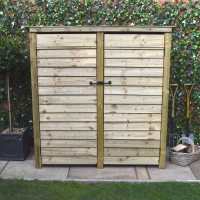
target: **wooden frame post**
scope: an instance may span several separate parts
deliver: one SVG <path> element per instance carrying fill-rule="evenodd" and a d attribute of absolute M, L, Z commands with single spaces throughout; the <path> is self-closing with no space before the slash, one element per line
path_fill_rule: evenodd
<path fill-rule="evenodd" d="M 104 85 L 97 85 L 97 167 L 101 169 L 102 167 L 103 169 L 104 157 L 104 115 L 103 117 L 104 111 Z M 99 32 L 98 34 L 97 32 L 97 81 L 104 81 L 104 34 L 103 32 Z"/>
<path fill-rule="evenodd" d="M 171 33 L 165 33 L 165 51 L 164 64 L 164 68 L 163 85 L 163 89 L 162 108 L 162 117 L 161 136 L 160 152 L 159 161 L 159 168 L 165 168 L 166 160 L 166 150 L 167 132 L 168 113 L 168 105 L 169 87 L 170 68 L 170 61 L 171 43 Z"/>
<path fill-rule="evenodd" d="M 40 137 L 39 118 L 39 108 L 38 89 L 37 67 L 36 50 L 36 46 L 37 48 L 36 41 L 36 33 L 31 33 L 29 34 L 30 40 L 30 53 L 31 71 L 31 75 L 32 93 L 32 103 L 33 117 L 33 121 L 34 139 L 34 147 L 35 163 L 35 167 L 37 168 L 41 168 L 42 166 L 41 157 L 40 146 Z"/>

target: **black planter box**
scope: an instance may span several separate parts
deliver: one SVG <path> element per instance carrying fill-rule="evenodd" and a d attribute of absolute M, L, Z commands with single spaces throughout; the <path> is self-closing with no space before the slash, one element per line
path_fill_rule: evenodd
<path fill-rule="evenodd" d="M 29 127 L 26 127 L 24 131 L 22 133 L 18 134 L 13 133 L 7 134 L 0 134 L 0 160 L 15 160 L 22 161 L 26 159 L 30 152 L 30 138 Z M 5 129 L 8 127 L 4 127 L 4 128 L 0 130 L 0 133 Z"/>

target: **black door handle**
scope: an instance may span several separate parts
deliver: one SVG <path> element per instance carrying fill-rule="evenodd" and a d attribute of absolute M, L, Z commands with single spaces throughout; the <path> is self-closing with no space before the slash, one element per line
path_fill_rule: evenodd
<path fill-rule="evenodd" d="M 95 83 L 94 84 L 91 80 L 89 83 L 91 85 L 95 84 L 98 85 L 108 84 L 112 84 L 111 80 L 110 82 L 109 80 L 107 83 L 102 81 L 98 81 Z"/>

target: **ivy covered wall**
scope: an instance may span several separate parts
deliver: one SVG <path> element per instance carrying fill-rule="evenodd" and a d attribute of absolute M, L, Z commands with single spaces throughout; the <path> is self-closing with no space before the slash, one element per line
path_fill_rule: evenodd
<path fill-rule="evenodd" d="M 48 0 L 36 0 L 33 2 L 26 0 L 5 0 L 0 2 L 0 24 L 1 40 L 7 40 L 20 41 L 21 47 L 26 50 L 24 55 L 27 59 L 27 63 L 18 66 L 12 71 L 11 78 L 11 99 L 13 112 L 13 120 L 16 125 L 32 124 L 30 72 L 29 53 L 29 38 L 25 26 L 87 26 L 113 25 L 138 26 L 175 26 L 172 36 L 170 83 L 175 83 L 179 84 L 175 105 L 175 124 L 174 131 L 179 134 L 186 132 L 186 97 L 183 86 L 186 82 L 195 86 L 191 94 L 190 109 L 191 107 L 190 118 L 190 128 L 191 132 L 195 133 L 195 140 L 199 143 L 200 123 L 200 31 L 200 1 L 189 1 L 187 5 L 183 0 L 179 3 L 166 2 L 162 5 L 156 0 L 123 0 L 119 1 L 107 0 L 56 0 L 52 1 Z M 0 75 L 0 128 L 8 123 L 8 112 L 6 104 L 5 80 L 5 76 L 2 72 Z M 171 97 L 170 95 L 169 106 L 169 122 L 171 113 Z"/>

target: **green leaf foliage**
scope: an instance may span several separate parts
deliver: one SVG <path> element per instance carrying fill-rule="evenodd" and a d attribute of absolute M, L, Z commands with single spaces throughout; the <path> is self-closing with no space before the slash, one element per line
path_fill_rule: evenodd
<path fill-rule="evenodd" d="M 171 62 L 170 82 L 179 84 L 175 105 L 175 123 L 174 131 L 180 135 L 186 131 L 186 96 L 183 87 L 185 83 L 195 85 L 191 94 L 190 110 L 190 132 L 195 133 L 195 141 L 199 143 L 200 123 L 200 77 L 200 25 L 200 2 L 189 1 L 189 4 L 167 2 L 163 5 L 159 5 L 156 0 L 104 0 L 100 1 L 96 0 L 35 0 L 34 4 L 26 0 L 19 0 L 17 1 L 5 0 L 0 2 L 0 24 L 1 40 L 7 40 L 17 41 L 24 51 L 24 56 L 29 57 L 29 38 L 25 26 L 92 26 L 109 25 L 138 26 L 174 26 L 172 37 Z M 22 81 L 19 84 L 15 95 L 16 105 L 21 105 L 16 111 L 16 115 L 15 124 L 19 119 L 23 113 L 23 123 L 31 121 L 31 101 L 30 72 L 30 64 L 28 63 L 18 75 L 20 76 Z M 0 108 L 0 126 L 7 124 L 6 109 Z M 0 78 L 0 104 L 4 106 L 4 82 Z M 169 105 L 169 123 L 171 112 L 171 96 L 170 94 Z M 14 69 L 20 69 L 19 64 Z M 1 68 L 6 67 L 1 64 Z"/>

